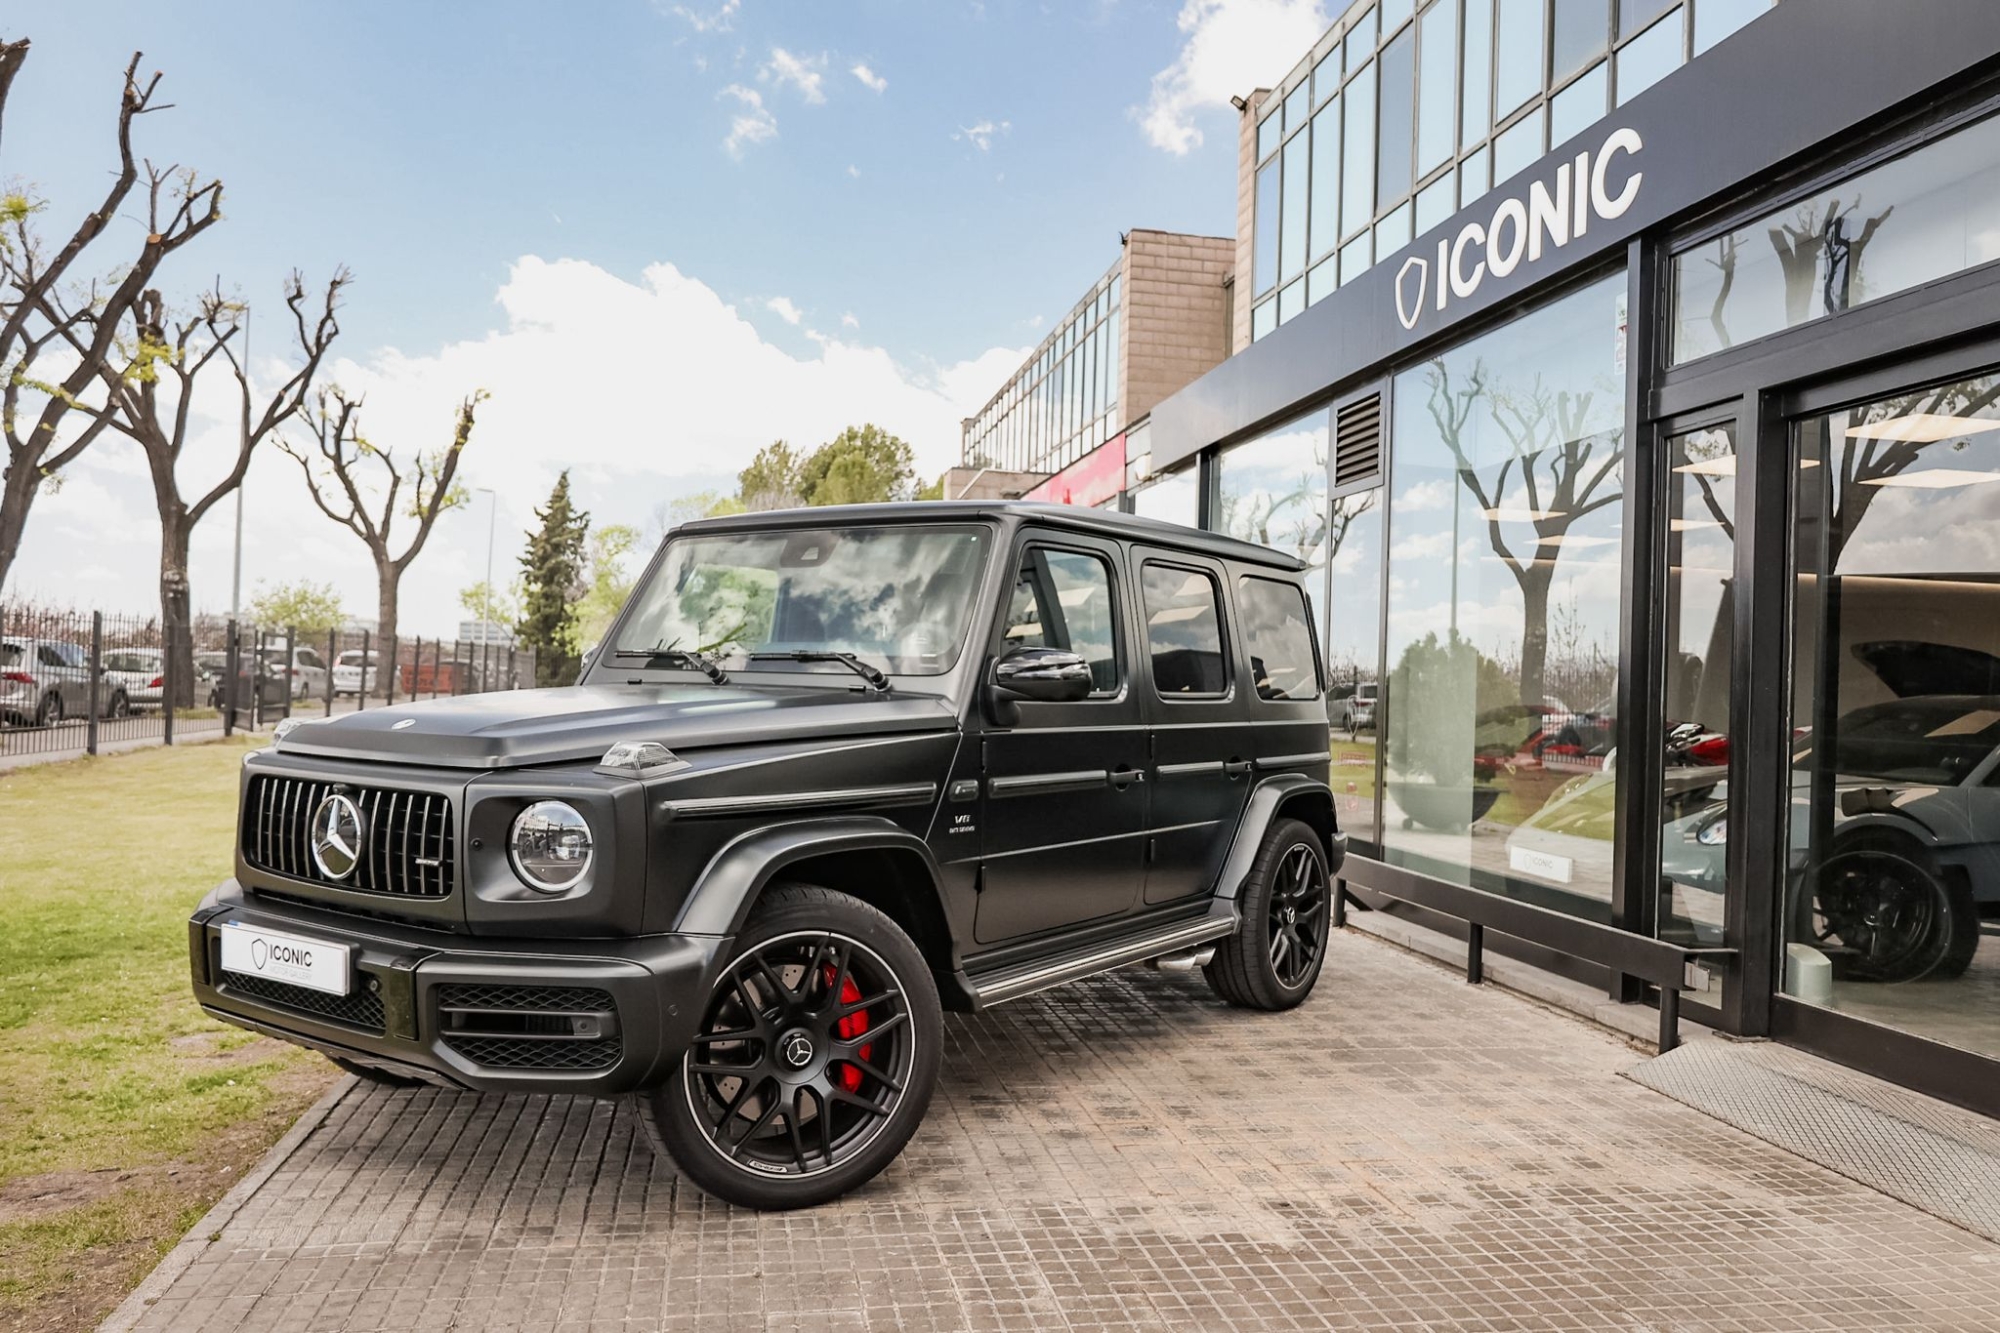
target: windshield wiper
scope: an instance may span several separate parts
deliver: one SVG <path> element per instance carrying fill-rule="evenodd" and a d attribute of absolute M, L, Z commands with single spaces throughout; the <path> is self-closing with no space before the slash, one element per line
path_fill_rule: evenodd
<path fill-rule="evenodd" d="M 822 662 L 835 662 L 847 667 L 865 680 L 873 690 L 883 693 L 891 691 L 891 681 L 885 673 L 848 652 L 824 650 L 795 650 L 754 652 L 748 655 L 750 660 L 786 660 L 803 663 Z"/>
<path fill-rule="evenodd" d="M 643 659 L 650 663 L 663 660 L 693 667 L 703 673 L 716 685 L 729 684 L 729 676 L 722 667 L 702 653 L 664 645 L 649 649 L 621 649 L 614 652 L 614 658 L 620 660 Z"/>

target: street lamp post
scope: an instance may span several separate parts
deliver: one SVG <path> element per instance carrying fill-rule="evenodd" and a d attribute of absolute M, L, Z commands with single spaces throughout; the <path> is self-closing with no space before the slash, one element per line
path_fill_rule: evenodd
<path fill-rule="evenodd" d="M 482 640 L 488 638 L 492 624 L 493 592 L 492 586 L 494 541 L 497 522 L 497 492 L 492 488 L 480 487 L 474 489 L 489 495 L 489 538 L 487 552 L 482 611 L 482 623 L 481 634 Z"/>

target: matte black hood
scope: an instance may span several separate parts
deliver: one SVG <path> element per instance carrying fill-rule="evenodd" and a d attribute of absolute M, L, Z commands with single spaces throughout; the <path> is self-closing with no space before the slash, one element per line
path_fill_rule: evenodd
<path fill-rule="evenodd" d="M 896 693 L 884 696 L 843 688 L 661 684 L 657 685 L 592 685 L 468 695 L 365 710 L 294 728 L 282 742 L 282 753 L 463 768 L 496 768 L 595 760 L 616 740 L 655 740 L 677 749 L 835 736 L 952 729 L 957 721 L 947 701 L 933 695 Z"/>

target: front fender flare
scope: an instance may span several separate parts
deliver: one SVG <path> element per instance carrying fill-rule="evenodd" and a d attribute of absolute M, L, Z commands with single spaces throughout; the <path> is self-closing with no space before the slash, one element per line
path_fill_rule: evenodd
<path fill-rule="evenodd" d="M 672 925 L 674 933 L 727 936 L 739 933 L 763 889 L 793 864 L 828 853 L 870 850 L 911 851 L 920 857 L 942 908 L 941 877 L 933 852 L 923 840 L 890 820 L 877 816 L 857 815 L 800 821 L 753 830 L 735 839 L 717 852 L 700 875 Z"/>
<path fill-rule="evenodd" d="M 1269 828 L 1287 802 L 1299 796 L 1321 796 L 1332 809 L 1332 792 L 1327 784 L 1301 774 L 1279 774 L 1261 780 L 1250 794 L 1215 889 L 1215 897 L 1227 900 L 1236 898 L 1249 873 Z M 1345 856 L 1346 838 L 1336 829 L 1326 848 L 1330 875 L 1338 875 Z"/>

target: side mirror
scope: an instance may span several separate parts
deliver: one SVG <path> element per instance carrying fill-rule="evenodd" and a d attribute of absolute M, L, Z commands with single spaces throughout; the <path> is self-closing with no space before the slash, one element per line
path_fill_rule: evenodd
<path fill-rule="evenodd" d="M 1084 699 L 1093 691 L 1094 679 L 1089 663 L 1080 655 L 1070 651 L 1043 647 L 1016 647 L 994 662 L 991 675 L 991 685 L 996 701 L 1009 705 L 1022 700 L 1040 702 L 1072 702 Z"/>

